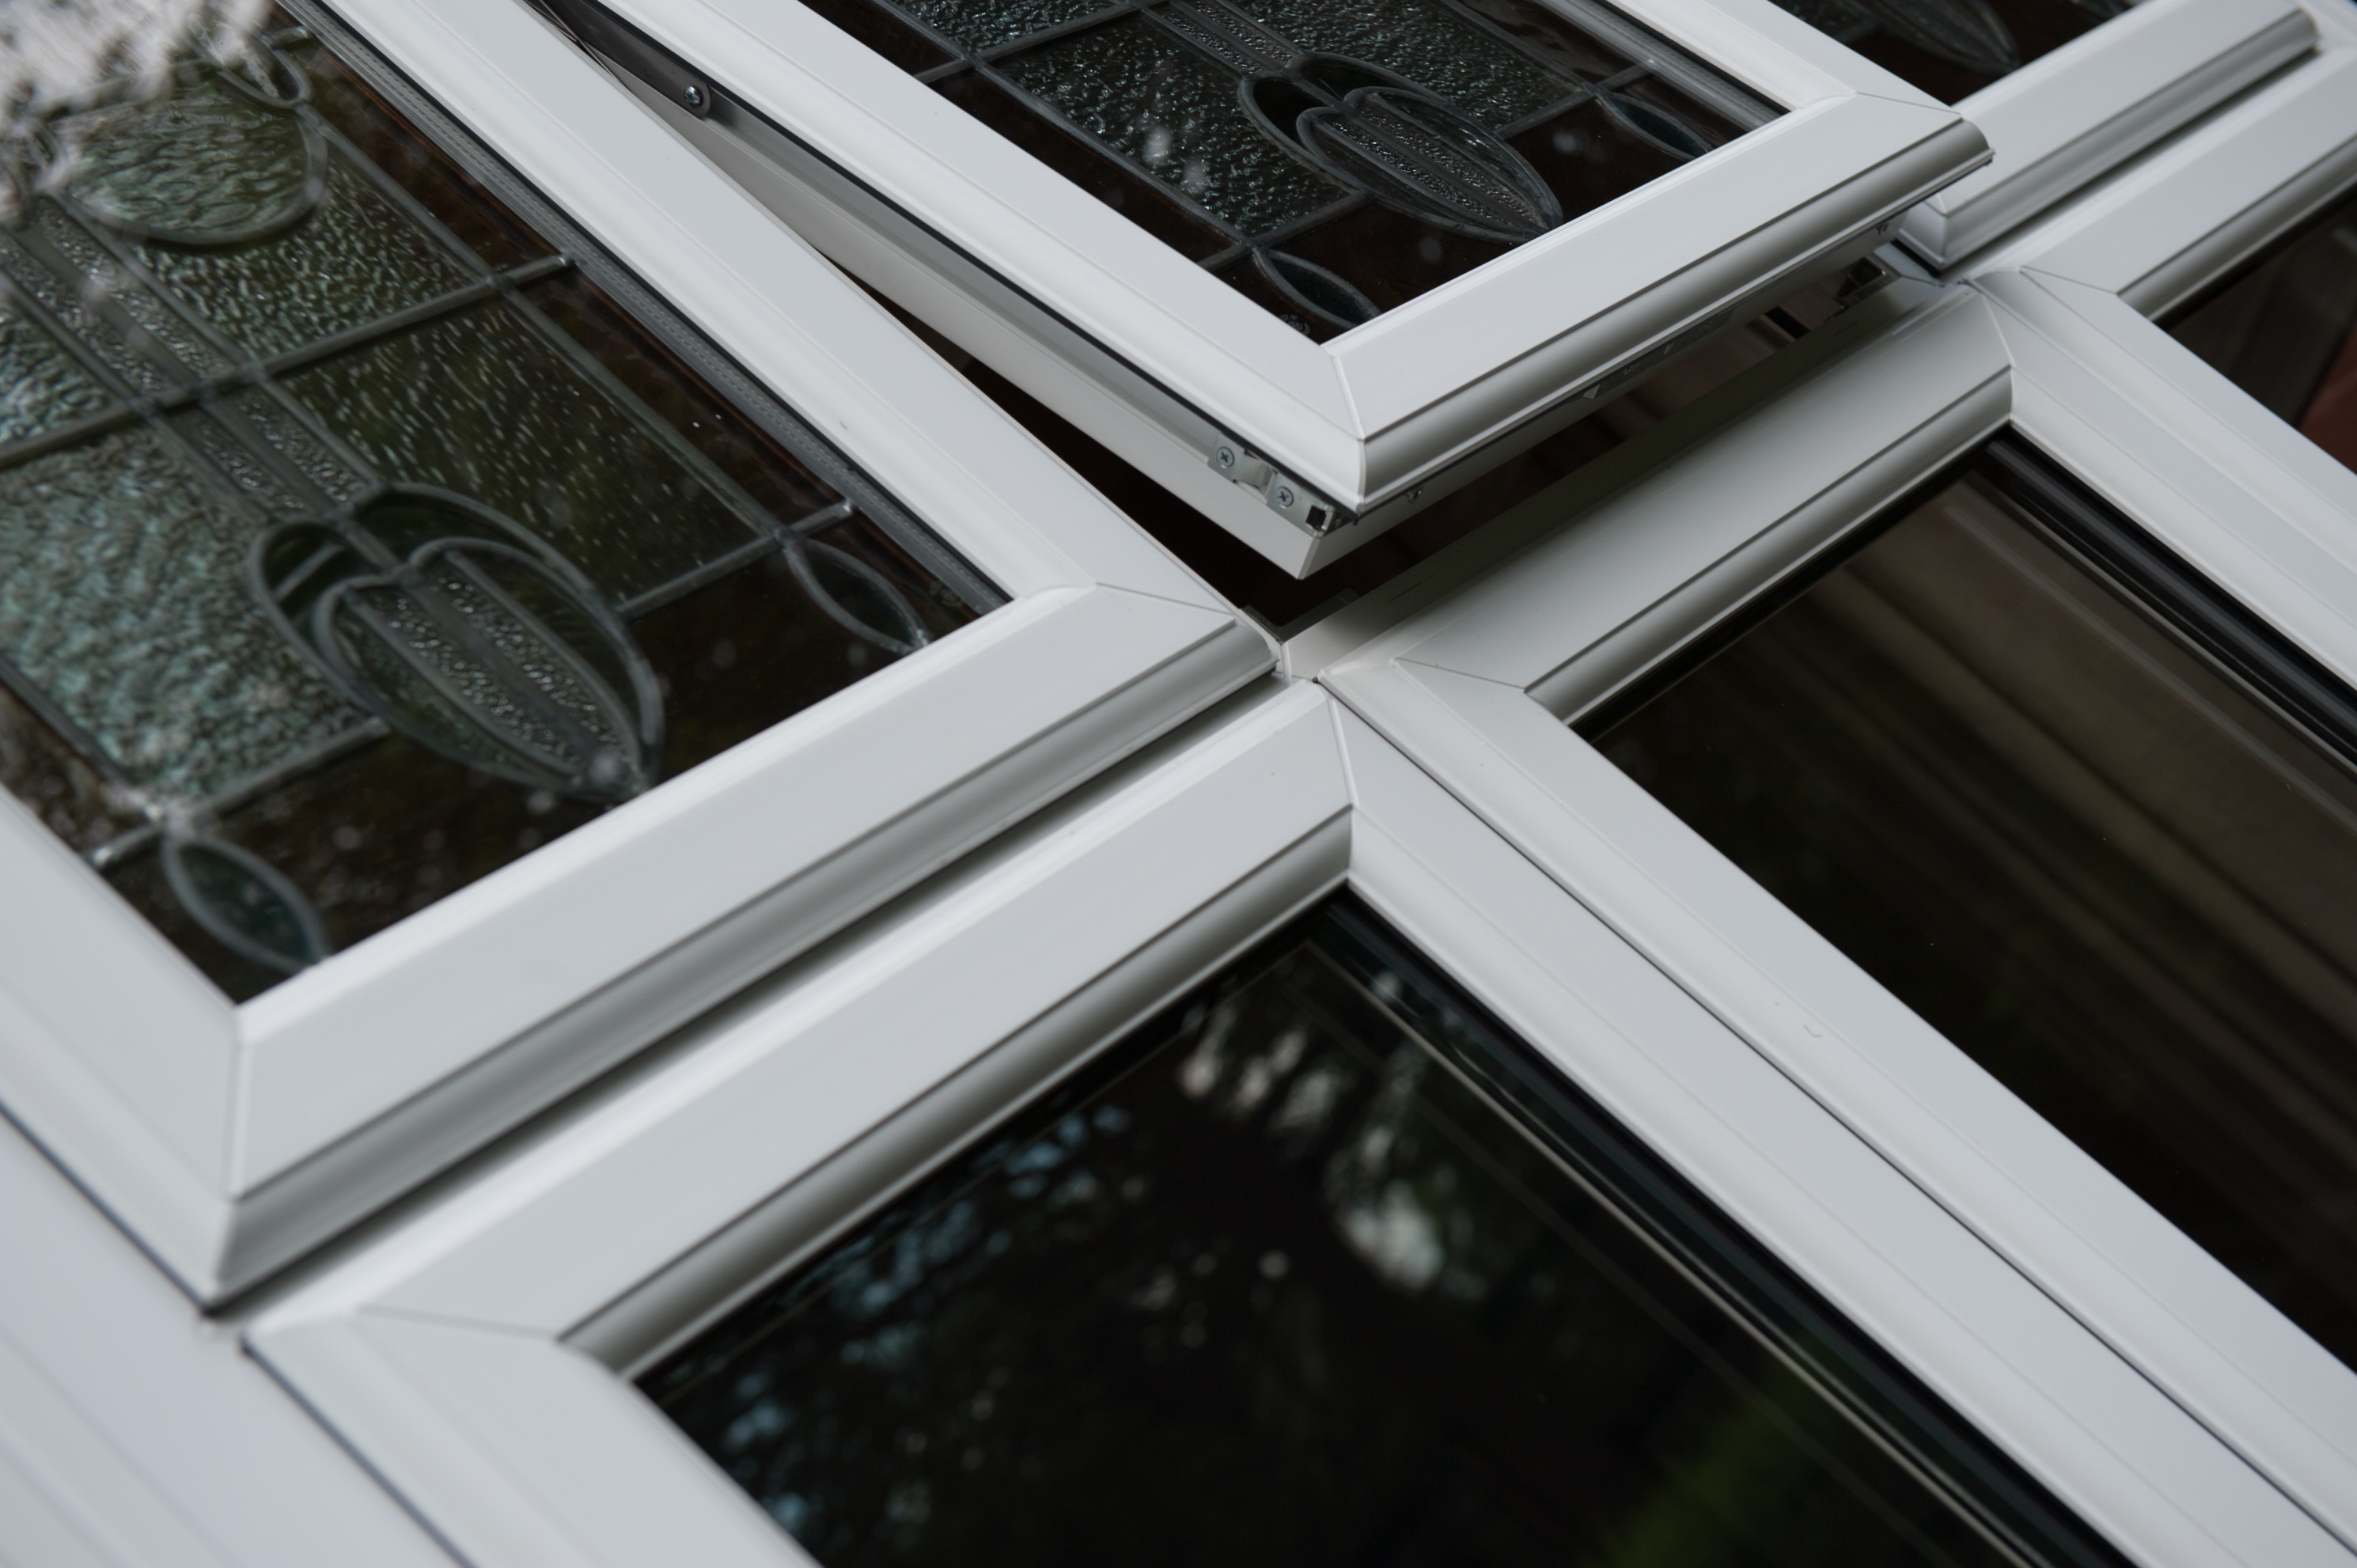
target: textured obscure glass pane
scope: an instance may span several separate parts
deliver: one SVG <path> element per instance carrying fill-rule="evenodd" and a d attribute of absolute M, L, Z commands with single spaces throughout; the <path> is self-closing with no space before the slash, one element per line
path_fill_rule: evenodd
<path fill-rule="evenodd" d="M 102 412 L 112 402 L 103 390 L 85 373 L 39 328 L 0 305 L 0 446 L 36 435 L 81 417 Z"/>
<path fill-rule="evenodd" d="M 258 357 L 281 353 L 473 283 L 480 274 L 431 238 L 345 164 L 331 166 L 321 203 L 311 218 L 274 241 L 227 250 L 188 250 L 151 243 L 141 248 L 141 258 L 161 280 L 199 310 L 217 329 Z"/>
<path fill-rule="evenodd" d="M 965 48 L 979 49 L 1004 44 L 1108 9 L 1100 0 L 910 0 L 906 8 L 914 16 Z"/>
<path fill-rule="evenodd" d="M 767 1290 L 644 1376 L 646 1392 L 823 1563 L 1330 1563 L 1988 1564 L 2115 1561 L 2036 1487 L 1348 898 L 1274 938 L 1067 1086 L 1018 1113 L 823 1256 Z"/>
<path fill-rule="evenodd" d="M 1776 0 L 1785 9 L 1929 94 L 1953 104 L 2128 9 L 2135 0 Z"/>
<path fill-rule="evenodd" d="M 136 427 L 0 471 L 0 648 L 22 680 L 42 694 L 99 752 L 90 760 L 160 800 L 201 798 L 332 737 L 361 718 L 251 607 L 240 572 L 253 530 L 225 498 L 190 474 L 157 436 Z"/>
<path fill-rule="evenodd" d="M 554 546 L 617 603 L 634 598 L 747 542 L 745 520 L 679 456 L 519 313 L 493 301 L 286 377 L 287 387 L 321 413 L 329 429 L 386 478 L 459 490 L 504 512 Z"/>
<path fill-rule="evenodd" d="M 1605 754 L 2093 1156 L 2341 1358 L 2357 1361 L 2357 708 L 2344 689 L 2008 440 L 1783 608 L 1597 738 Z M 2155 620 L 2153 610 L 2199 630 L 2207 657 Z"/>
<path fill-rule="evenodd" d="M 2346 466 L 2357 469 L 2357 200 L 2351 200 L 2270 252 L 2220 289 L 2171 320 L 2169 330 L 2194 351 Z"/>
<path fill-rule="evenodd" d="M 823 14 L 882 48 L 949 97 L 1305 333 L 1322 339 L 1376 316 L 1713 149 L 1779 112 L 1654 39 L 1639 63 L 1609 39 L 1645 38 L 1641 28 L 1591 0 L 1560 9 L 1532 0 L 1164 0 L 1121 7 L 1024 0 L 814 0 Z M 922 34 L 947 60 L 898 42 Z"/>
<path fill-rule="evenodd" d="M 1548 67 L 1555 63 L 1544 56 L 1534 59 L 1458 12 L 1420 0 L 1377 0 L 1346 6 L 1322 0 L 1246 0 L 1237 7 L 1255 21 L 1308 50 L 1349 56 L 1383 67 L 1445 98 L 1486 124 L 1505 125 L 1545 108 L 1566 95 L 1566 81 Z"/>
<path fill-rule="evenodd" d="M 720 392 L 685 359 L 656 301 L 622 306 L 576 264 L 598 252 L 520 190 L 530 222 L 411 124 L 423 119 L 445 145 L 471 145 L 427 103 L 382 100 L 313 33 L 281 15 L 267 33 L 184 43 L 169 70 L 59 95 L 19 151 L 48 165 L 0 236 L 0 777 L 234 997 L 249 996 L 966 622 L 994 602 L 991 590 L 754 387 Z"/>
<path fill-rule="evenodd" d="M 1237 99 L 1233 74 L 1146 21 L 1130 18 L 1017 57 L 1006 67 L 1010 80 L 1157 178 L 1184 193 L 1217 218 L 1246 231 L 1262 231 L 1302 218 L 1344 197 L 1345 188 L 1288 154 L 1259 131 Z"/>

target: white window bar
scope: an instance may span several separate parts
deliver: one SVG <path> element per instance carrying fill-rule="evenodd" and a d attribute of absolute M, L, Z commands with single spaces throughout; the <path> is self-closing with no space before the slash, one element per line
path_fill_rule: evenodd
<path fill-rule="evenodd" d="M 2357 1375 L 1974 1062 L 1574 731 L 1571 725 L 2001 430 L 2019 434 L 2345 682 L 2357 675 L 2357 568 L 2268 494 L 2239 483 L 2151 413 L 2138 385 L 2094 372 L 1986 294 L 1904 282 L 1437 560 L 1379 604 L 1357 603 L 1287 647 L 1289 663 L 1321 679 L 1717 1015 L 2341 1538 L 2357 1543 Z M 2337 521 L 2340 541 L 2357 537 L 2357 505 Z"/>
<path fill-rule="evenodd" d="M 13 798 L 0 807 L 0 1100 L 199 1299 L 242 1287 L 1124 754 L 1268 667 L 1265 639 L 849 284 L 523 8 L 443 0 L 357 0 L 336 12 L 404 77 L 775 393 L 1006 594 L 1004 607 L 369 939 L 235 1005 Z"/>
<path fill-rule="evenodd" d="M 1953 102 L 1955 109 L 1987 137 L 1994 155 L 1991 163 L 1937 193 L 1907 215 L 1900 231 L 1904 242 L 1937 268 L 1952 266 L 2318 45 L 2320 23 L 2295 0 L 2139 0 L 2089 30 Z M 1882 10 L 1836 0 L 1813 8 L 1869 35 L 1890 29 L 1878 18 L 1912 19 L 1930 35 L 1949 20 L 1959 36 L 1975 37 L 1975 19 L 1993 15 L 1969 3 Z M 1773 0 L 1725 0 L 1730 10 L 1749 18 Z M 1796 0 L 1795 10 L 1811 12 L 1813 0 Z M 2336 30 L 2329 15 L 2321 25 L 2328 38 Z M 2327 0 L 2314 10 L 2323 15 L 2335 7 Z M 2088 5 L 2095 16 L 2113 6 Z"/>
<path fill-rule="evenodd" d="M 1775 111 L 1754 129 L 1424 294 L 1318 343 L 795 0 L 550 0 L 679 130 L 838 262 L 1283 567 L 1305 576 L 1579 415 L 1671 354 L 1752 317 L 1812 279 L 1835 274 L 1892 234 L 1903 210 L 1984 160 L 1983 140 L 1955 112 L 1902 86 L 1783 14 L 1739 19 L 1698 0 L 1635 0 L 1625 14 L 1735 86 L 1723 87 L 1599 7 L 1547 0 L 1561 16 L 1583 16 L 1694 92 Z"/>
<path fill-rule="evenodd" d="M 2195 301 L 2276 242 L 2357 195 L 2357 37 L 2336 37 L 2333 47 L 2130 170 L 2104 190 L 2003 245 L 1970 269 L 1975 282 L 2131 396 L 2147 414 L 2203 450 L 2209 458 L 2331 550 L 2342 519 L 2357 509 L 2357 477 L 2154 322 Z M 2342 26 L 2357 36 L 2357 6 Z"/>
<path fill-rule="evenodd" d="M 1361 722 L 1307 682 L 1275 692 L 1054 810 L 979 865 L 914 895 L 847 945 L 691 1039 L 664 1065 L 255 1320 L 245 1333 L 253 1350 L 471 1563 L 805 1564 L 794 1541 L 628 1379 L 871 1211 L 944 1152 L 1329 894 L 1347 887 L 1771 1250 L 2094 1527 L 2143 1563 L 2347 1563 L 2349 1554 L 2222 1444 Z"/>

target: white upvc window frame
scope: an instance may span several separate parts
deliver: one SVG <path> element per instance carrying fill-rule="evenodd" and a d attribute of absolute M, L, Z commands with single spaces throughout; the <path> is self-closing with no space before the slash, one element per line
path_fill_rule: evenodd
<path fill-rule="evenodd" d="M 338 0 L 337 11 L 398 68 L 1009 596 L 1003 607 L 247 1003 L 233 1004 L 13 798 L 0 807 L 0 1102 L 201 1300 L 230 1294 L 378 1205 L 1268 667 L 1268 642 L 812 251 L 669 134 L 608 78 L 517 6 L 457 0 Z"/>
<path fill-rule="evenodd" d="M 1900 229 L 1901 241 L 1936 268 L 1952 267 L 2004 237 L 2006 232 L 2226 101 L 2341 30 L 2293 0 L 2140 0 L 2133 8 L 1961 101 L 1953 107 L 1986 134 L 1994 154 L 1991 163 L 1935 194 L 1907 215 Z M 1721 0 L 1731 8 L 1771 4 L 1773 0 Z M 2318 0 L 2317 9 L 2346 5 L 2346 0 Z"/>
<path fill-rule="evenodd" d="M 1347 886 L 1687 1176 L 2088 1520 L 2146 1564 L 2341 1564 L 2352 1557 L 2289 1501 L 1320 688 L 1272 682 L 1272 690 L 1058 807 L 972 868 L 913 895 L 845 945 L 684 1042 L 681 1053 L 247 1326 L 250 1348 L 470 1563 L 805 1566 L 811 1560 L 627 1378 L 873 1210 L 939 1157 L 1317 901 Z"/>
<path fill-rule="evenodd" d="M 1569 725 L 2001 429 L 2014 428 L 2336 674 L 2357 684 L 2357 491 L 2330 530 L 2243 484 L 2148 412 L 2136 388 L 2089 369 L 2028 321 L 1975 289 L 1902 283 L 1458 547 L 1382 606 L 1355 605 L 1287 647 L 1290 667 L 1319 678 L 1691 993 L 2352 1547 L 2357 1545 L 2357 1376 L 2057 1131 L 1584 740 Z"/>
<path fill-rule="evenodd" d="M 2357 194 L 2357 7 L 2338 0 L 2346 15 L 2330 48 L 2129 171 L 2087 200 L 2010 241 L 1971 269 L 1970 279 L 2136 398 L 2144 411 L 2277 508 L 2327 540 L 2357 508 L 2357 474 L 2330 456 L 2154 323 L 2317 214 Z"/>
<path fill-rule="evenodd" d="M 1658 357 L 1741 322 L 1889 238 L 1904 209 L 1984 159 L 1984 143 L 1956 113 L 1885 75 L 1769 5 L 1738 16 L 1702 0 L 1621 0 L 1627 14 L 1789 112 L 1726 146 L 1322 345 L 1301 334 L 793 0 L 601 0 L 605 9 L 683 60 L 717 106 L 705 118 L 637 82 L 678 129 L 834 259 L 1278 564 L 1301 575 L 1342 556 L 1488 467 L 1581 416 Z M 1323 499 L 1354 520 L 1319 534 L 1297 519 Z M 1244 460 L 1231 471 L 1215 466 L 1223 446 Z"/>

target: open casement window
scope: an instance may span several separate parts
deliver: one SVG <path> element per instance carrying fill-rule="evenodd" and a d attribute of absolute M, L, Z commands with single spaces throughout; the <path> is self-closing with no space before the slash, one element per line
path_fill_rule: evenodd
<path fill-rule="evenodd" d="M 1574 419 L 1672 355 L 1848 266 L 1894 231 L 1900 212 L 1985 157 L 1981 137 L 1955 115 L 1774 14 L 1799 52 L 1694 0 L 1389 0 L 1382 5 L 1185 0 L 1143 6 L 769 0 L 546 0 L 546 9 L 663 109 L 680 131 L 848 269 L 1287 570 L 1306 575 Z"/>
<path fill-rule="evenodd" d="M 2187 1414 L 1313 682 L 1258 694 L 1094 785 L 682 1042 L 678 1056 L 252 1324 L 246 1343 L 470 1562 L 743 1564 L 1229 1560 L 1358 1562 L 1379 1541 L 1400 1561 L 1574 1561 L 1652 1552 L 1775 1563 L 2347 1563 L 2331 1539 Z"/>
<path fill-rule="evenodd" d="M 1975 274 L 1975 282 L 2135 396 L 2142 408 L 2328 542 L 2357 503 L 2357 48 L 2330 48 L 2077 207 L 1999 248 Z"/>
<path fill-rule="evenodd" d="M 1773 5 L 1922 93 L 1953 105 L 1986 135 L 1995 156 L 1987 166 L 1948 187 L 1906 215 L 1901 240 L 1936 267 L 1951 266 L 2317 45 L 2320 23 L 2296 0 L 1721 0 L 1737 16 Z M 2322 26 L 2328 39 L 2349 32 L 2346 22 Z"/>
<path fill-rule="evenodd" d="M 0 349 L 9 373 L 0 485 L 0 1098 L 199 1296 L 234 1290 L 1266 667 L 1266 642 L 526 11 L 446 5 L 346 5 L 331 18 L 293 0 L 253 31 L 194 44 L 164 72 L 68 99 L 16 143 L 18 206 L 0 238 Z"/>
<path fill-rule="evenodd" d="M 2357 961 L 2345 912 L 2357 891 L 2357 573 L 2345 556 L 2357 506 L 2329 534 L 2222 473 L 2201 451 L 1985 295 L 1901 285 L 1464 547 L 1383 607 L 1355 606 L 1287 650 L 1630 940 L 2346 1541 L 2357 1540 L 2357 1274 L 2352 1274 Z"/>

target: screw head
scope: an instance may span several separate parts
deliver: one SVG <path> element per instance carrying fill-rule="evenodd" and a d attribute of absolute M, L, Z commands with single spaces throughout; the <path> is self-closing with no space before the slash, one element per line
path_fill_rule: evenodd
<path fill-rule="evenodd" d="M 691 83 L 684 88 L 683 95 L 683 101 L 688 107 L 701 109 L 705 104 L 706 97 L 705 89 L 700 85 Z"/>
<path fill-rule="evenodd" d="M 1295 494 L 1290 488 L 1280 485 L 1274 490 L 1273 499 L 1279 509 L 1289 509 L 1295 502 Z"/>
<path fill-rule="evenodd" d="M 1237 462 L 1237 455 L 1232 446 L 1222 446 L 1216 449 L 1215 457 L 1217 465 L 1223 469 L 1229 469 L 1234 467 Z"/>

